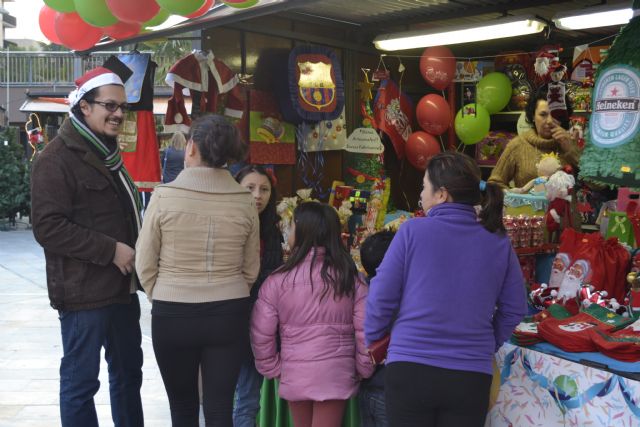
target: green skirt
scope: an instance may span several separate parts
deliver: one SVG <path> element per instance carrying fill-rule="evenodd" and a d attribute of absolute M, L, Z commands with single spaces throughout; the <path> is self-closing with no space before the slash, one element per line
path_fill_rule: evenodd
<path fill-rule="evenodd" d="M 265 379 L 263 383 L 261 391 L 260 408 L 258 416 L 258 427 L 293 427 L 293 424 L 286 400 L 281 399 L 278 395 L 278 381 Z M 348 401 L 343 420 L 342 427 L 360 427 L 360 421 L 357 400 L 356 396 Z"/>

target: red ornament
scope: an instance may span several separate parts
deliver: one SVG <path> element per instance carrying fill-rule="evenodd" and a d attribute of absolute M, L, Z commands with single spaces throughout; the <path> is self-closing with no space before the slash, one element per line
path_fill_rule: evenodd
<path fill-rule="evenodd" d="M 116 40 L 120 40 L 135 36 L 140 32 L 141 27 L 140 23 L 119 22 L 115 24 L 104 28 L 104 33 L 110 37 Z"/>
<path fill-rule="evenodd" d="M 216 0 L 205 0 L 205 2 L 200 9 L 199 9 L 195 12 L 189 15 L 187 15 L 187 18 L 195 18 L 199 17 L 203 15 L 210 10 L 210 8 L 214 5 L 215 1 Z"/>
<path fill-rule="evenodd" d="M 76 12 L 71 13 L 58 13 L 55 19 L 55 31 L 61 43 L 73 50 L 85 50 L 91 48 L 99 41 L 103 34 L 103 32 L 101 28 L 91 26 L 84 21 Z"/>
<path fill-rule="evenodd" d="M 421 56 L 419 66 L 421 74 L 425 81 L 437 90 L 444 90 L 451 82 L 454 76 L 456 63 L 455 57 L 449 48 L 442 46 L 437 46 L 425 49 Z"/>
<path fill-rule="evenodd" d="M 405 153 L 408 161 L 418 170 L 424 171 L 430 158 L 437 154 L 441 151 L 439 142 L 435 138 L 435 137 L 425 132 L 418 131 L 411 134 L 408 138 L 405 148 Z"/>
<path fill-rule="evenodd" d="M 55 30 L 55 19 L 59 12 L 56 11 L 45 5 L 40 9 L 39 16 L 39 25 L 42 32 L 45 37 L 53 43 L 56 44 L 61 45 L 62 43 L 58 37 Z"/>
<path fill-rule="evenodd" d="M 142 23 L 147 21 L 156 16 L 160 9 L 160 7 L 155 0 L 106 0 L 106 3 L 112 14 L 122 22 L 135 22 Z"/>
<path fill-rule="evenodd" d="M 433 135 L 440 135 L 446 131 L 451 125 L 452 120 L 450 108 L 447 102 L 442 96 L 435 94 L 428 94 L 420 99 L 416 108 L 416 116 L 418 123 L 423 130 Z"/>

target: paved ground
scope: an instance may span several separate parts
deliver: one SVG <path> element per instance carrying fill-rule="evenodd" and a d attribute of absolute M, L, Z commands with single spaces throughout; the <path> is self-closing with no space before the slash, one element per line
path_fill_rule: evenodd
<path fill-rule="evenodd" d="M 58 405 L 59 363 L 62 353 L 58 314 L 49 305 L 46 288 L 44 254 L 29 230 L 19 231 L 0 231 L 0 427 L 60 427 Z M 145 425 L 149 427 L 166 427 L 171 425 L 166 393 L 154 358 L 150 336 L 150 305 L 141 293 L 142 321 L 144 364 L 144 378 L 142 393 L 145 416 Z M 107 372 L 106 365 L 103 360 L 100 379 L 102 385 L 95 399 L 101 427 L 113 425 L 110 415 Z"/>

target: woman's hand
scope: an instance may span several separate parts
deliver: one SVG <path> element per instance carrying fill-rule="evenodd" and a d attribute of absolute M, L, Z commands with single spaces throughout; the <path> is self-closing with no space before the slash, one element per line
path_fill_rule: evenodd
<path fill-rule="evenodd" d="M 558 143 L 563 152 L 569 152 L 573 147 L 575 145 L 570 133 L 558 124 L 552 129 L 552 139 Z"/>

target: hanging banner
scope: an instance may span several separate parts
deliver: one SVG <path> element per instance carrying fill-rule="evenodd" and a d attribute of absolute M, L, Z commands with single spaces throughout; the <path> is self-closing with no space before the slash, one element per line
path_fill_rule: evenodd
<path fill-rule="evenodd" d="M 632 140 L 639 130 L 640 118 L 640 72 L 635 68 L 625 65 L 616 65 L 603 72 L 596 81 L 593 93 L 593 106 L 590 125 L 591 142 L 598 147 L 609 148 L 625 144 Z"/>
<path fill-rule="evenodd" d="M 379 154 L 384 151 L 384 147 L 376 130 L 372 128 L 357 128 L 349 135 L 345 149 L 346 151 L 350 152 L 370 154 Z"/>

